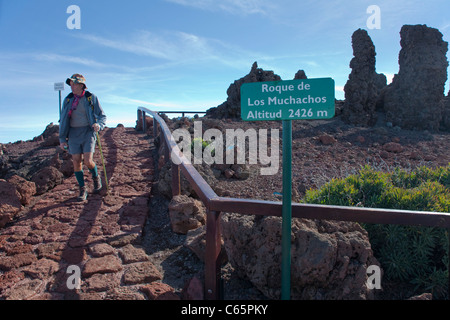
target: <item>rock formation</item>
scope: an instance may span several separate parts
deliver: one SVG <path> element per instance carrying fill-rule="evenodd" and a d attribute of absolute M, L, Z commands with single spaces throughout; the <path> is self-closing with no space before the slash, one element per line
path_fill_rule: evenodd
<path fill-rule="evenodd" d="M 291 299 L 309 299 L 313 300 L 332 299 L 373 299 L 373 293 L 366 287 L 367 277 L 367 267 L 373 264 L 379 265 L 373 256 L 367 233 L 364 229 L 356 223 L 346 222 L 314 221 L 303 219 L 293 219 L 291 237 L 292 241 L 291 290 Z M 222 214 L 222 234 L 228 259 L 241 276 L 247 279 L 270 299 L 279 299 L 281 286 L 281 219 L 277 217 L 258 217 L 235 214 Z"/>
<path fill-rule="evenodd" d="M 300 70 L 295 74 L 294 79 L 294 80 L 298 80 L 307 79 L 306 72 L 305 74 L 304 70 Z"/>
<path fill-rule="evenodd" d="M 442 106 L 441 107 L 443 110 L 443 115 L 441 124 L 440 129 L 444 130 L 445 131 L 450 131 L 450 90 L 448 94 L 441 102 Z"/>
<path fill-rule="evenodd" d="M 448 61 L 446 55 L 448 48 L 448 43 L 443 40 L 443 35 L 439 30 L 422 25 L 404 25 L 401 30 L 401 50 L 399 56 L 399 72 L 394 78 L 392 83 L 385 90 L 383 97 L 384 109 L 386 113 L 386 120 L 404 129 L 425 130 L 438 130 L 443 119 L 444 111 L 444 105 L 442 101 L 444 93 L 444 88 L 447 78 Z"/>
<path fill-rule="evenodd" d="M 254 62 L 251 69 L 250 73 L 244 77 L 236 81 L 230 85 L 227 91 L 228 96 L 226 101 L 222 104 L 217 107 L 212 108 L 207 111 L 206 115 L 215 118 L 240 118 L 241 114 L 240 112 L 241 108 L 240 95 L 240 88 L 243 83 L 259 82 L 272 81 L 278 81 L 282 79 L 272 71 L 266 71 L 258 67 L 257 62 Z"/>
<path fill-rule="evenodd" d="M 348 122 L 357 125 L 373 125 L 377 122 L 376 111 L 376 106 L 378 97 L 381 89 L 386 86 L 386 77 L 382 74 L 377 74 L 375 70 L 376 54 L 374 45 L 366 30 L 358 29 L 352 34 L 352 42 L 354 58 L 351 60 L 350 65 L 352 71 L 344 88 L 346 100 L 343 109 L 343 119 Z"/>

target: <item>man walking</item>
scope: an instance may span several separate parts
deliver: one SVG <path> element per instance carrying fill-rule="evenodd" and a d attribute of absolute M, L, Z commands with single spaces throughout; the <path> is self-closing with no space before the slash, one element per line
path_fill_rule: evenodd
<path fill-rule="evenodd" d="M 83 169 L 83 161 L 91 173 L 94 184 L 94 193 L 98 193 L 102 187 L 101 178 L 98 173 L 97 164 L 93 161 L 93 157 L 97 136 L 97 132 L 105 127 L 106 116 L 103 111 L 95 95 L 86 90 L 85 78 L 79 74 L 75 74 L 66 80 L 66 84 L 70 86 L 72 91 L 64 100 L 61 115 L 59 131 L 60 147 L 64 149 L 68 148 L 69 152 L 72 156 L 74 171 L 80 190 L 78 200 L 83 201 L 87 199 L 87 189 L 85 185 Z"/>

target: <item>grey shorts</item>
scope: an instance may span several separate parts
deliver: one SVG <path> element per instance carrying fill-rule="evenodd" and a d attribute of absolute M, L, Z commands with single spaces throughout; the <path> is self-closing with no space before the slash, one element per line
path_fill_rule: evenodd
<path fill-rule="evenodd" d="M 68 138 L 69 153 L 73 155 L 76 154 L 81 154 L 89 152 L 94 153 L 95 149 L 96 139 L 96 135 L 94 131 L 91 127 L 88 126 L 84 127 L 71 127 L 69 131 L 69 140 Z"/>

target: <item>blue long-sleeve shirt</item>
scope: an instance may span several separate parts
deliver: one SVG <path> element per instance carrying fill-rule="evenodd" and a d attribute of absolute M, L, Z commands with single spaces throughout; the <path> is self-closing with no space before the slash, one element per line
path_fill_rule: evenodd
<path fill-rule="evenodd" d="M 94 125 L 95 123 L 99 124 L 101 130 L 105 127 L 106 121 L 106 115 L 101 107 L 97 97 L 93 94 L 86 91 L 85 96 L 81 99 L 84 99 L 83 103 L 79 102 L 79 107 L 84 107 L 90 126 Z M 67 140 L 70 128 L 70 122 L 69 113 L 74 97 L 73 92 L 64 99 L 59 126 L 59 139 L 61 143 L 67 142 Z M 90 94 L 92 101 L 93 109 L 87 98 Z"/>

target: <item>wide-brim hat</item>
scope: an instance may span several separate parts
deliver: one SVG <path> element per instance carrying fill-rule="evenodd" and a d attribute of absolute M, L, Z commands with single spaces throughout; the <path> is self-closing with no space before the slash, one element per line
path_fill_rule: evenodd
<path fill-rule="evenodd" d="M 85 77 L 80 74 L 73 74 L 71 77 L 66 79 L 66 84 L 69 85 L 70 85 L 70 81 L 74 81 L 72 82 L 77 83 L 84 84 L 86 87 L 86 81 Z"/>

